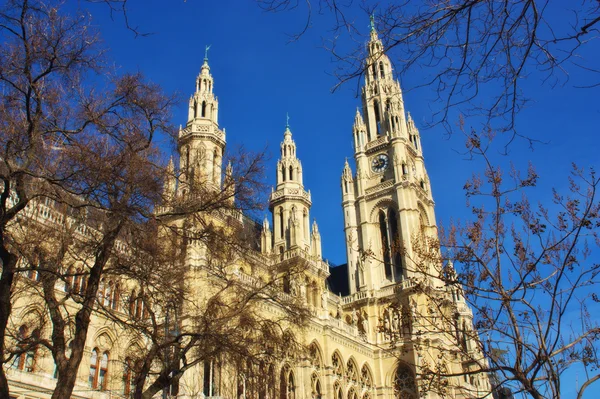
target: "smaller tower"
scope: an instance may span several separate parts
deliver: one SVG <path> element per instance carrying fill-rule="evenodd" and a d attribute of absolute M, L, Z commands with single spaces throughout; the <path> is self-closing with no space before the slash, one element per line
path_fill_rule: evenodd
<path fill-rule="evenodd" d="M 204 190 L 220 190 L 221 186 L 222 164 L 222 157 L 225 146 L 225 130 L 220 129 L 218 123 L 218 101 L 213 92 L 214 82 L 208 62 L 207 53 L 196 81 L 195 91 L 189 100 L 188 119 L 186 126 L 179 131 L 178 149 L 180 154 L 180 169 L 181 173 L 179 189 L 179 195 L 184 196 L 189 194 L 193 196 L 198 195 Z"/>
<path fill-rule="evenodd" d="M 276 253 L 282 253 L 292 248 L 300 248 L 309 253 L 311 245 L 309 214 L 311 203 L 310 192 L 305 191 L 303 186 L 302 165 L 296 155 L 296 146 L 288 123 L 284 132 L 284 138 L 280 146 L 281 154 L 277 164 L 277 184 L 269 199 L 269 208 L 273 216 L 273 243 Z"/>

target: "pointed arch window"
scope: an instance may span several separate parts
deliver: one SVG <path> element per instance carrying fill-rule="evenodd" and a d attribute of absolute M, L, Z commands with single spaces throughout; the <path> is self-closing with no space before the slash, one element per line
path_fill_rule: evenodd
<path fill-rule="evenodd" d="M 293 176 L 293 168 L 291 165 L 289 168 L 289 180 L 292 181 L 294 177 Z"/>
<path fill-rule="evenodd" d="M 279 208 L 279 232 L 280 238 L 283 238 L 284 236 L 284 221 L 283 208 Z"/>
<path fill-rule="evenodd" d="M 280 379 L 280 399 L 295 399 L 295 384 L 294 375 L 292 371 L 287 366 L 282 369 Z"/>
<path fill-rule="evenodd" d="M 194 101 L 193 108 L 193 116 L 194 118 L 198 117 L 198 105 L 197 101 Z"/>
<path fill-rule="evenodd" d="M 377 74 L 376 67 L 375 63 L 371 65 L 373 79 L 376 79 L 377 78 Z"/>
<path fill-rule="evenodd" d="M 403 262 L 401 253 L 402 243 L 397 212 L 392 208 L 388 208 L 387 211 L 382 208 L 379 212 L 378 219 L 381 241 L 385 275 L 386 279 L 393 281 L 399 281 L 403 276 Z"/>
<path fill-rule="evenodd" d="M 397 215 L 394 209 L 390 209 L 388 215 L 390 230 L 391 245 L 392 257 L 395 269 L 396 278 L 401 278 L 403 273 L 402 256 L 401 258 L 400 250 L 402 245 L 401 244 L 400 236 L 398 226 L 398 220 Z"/>
<path fill-rule="evenodd" d="M 376 127 L 377 135 L 381 135 L 382 134 L 381 125 L 381 119 L 379 103 L 376 99 L 374 102 L 374 110 Z"/>
<path fill-rule="evenodd" d="M 390 249 L 388 237 L 388 233 L 387 222 L 385 213 L 382 209 L 379 213 L 379 224 L 382 247 L 382 251 L 384 264 L 385 275 L 387 279 L 392 280 L 392 272 L 390 254 Z"/>
<path fill-rule="evenodd" d="M 202 102 L 201 115 L 202 117 L 206 117 L 206 108 L 207 106 L 206 101 L 204 101 Z"/>
<path fill-rule="evenodd" d="M 98 348 L 94 348 L 91 354 L 90 361 L 89 379 L 88 380 L 90 387 L 94 389 L 105 390 L 108 374 L 109 353 L 105 352 L 100 356 Z"/>
<path fill-rule="evenodd" d="M 336 382 L 334 386 L 334 399 L 343 399 L 343 394 L 342 389 L 338 382 Z"/>
<path fill-rule="evenodd" d="M 384 64 L 381 60 L 379 63 L 380 77 L 382 79 L 386 78 L 385 77 L 385 71 Z"/>
<path fill-rule="evenodd" d="M 35 349 L 29 349 L 14 358 L 11 367 L 15 369 L 21 370 L 27 372 L 34 372 Z M 23 325 L 19 328 L 17 338 L 19 342 L 18 347 L 24 351 L 28 346 L 32 346 L 30 342 L 29 345 L 26 341 L 33 337 L 34 341 L 39 335 L 39 331 L 40 330 L 36 329 L 31 336 L 28 328 L 26 325 Z"/>
<path fill-rule="evenodd" d="M 219 371 L 216 362 L 213 360 L 208 360 L 204 362 L 203 383 L 203 392 L 205 397 L 218 396 L 218 386 L 217 382 L 218 372 Z"/>
<path fill-rule="evenodd" d="M 283 164 L 281 170 L 282 178 L 282 182 L 285 182 L 286 180 L 286 169 L 284 165 Z"/>

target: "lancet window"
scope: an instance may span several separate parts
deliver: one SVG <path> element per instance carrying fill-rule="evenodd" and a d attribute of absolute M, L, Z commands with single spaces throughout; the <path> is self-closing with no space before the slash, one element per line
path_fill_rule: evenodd
<path fill-rule="evenodd" d="M 378 220 L 382 249 L 382 254 L 386 278 L 391 281 L 397 281 L 402 278 L 403 270 L 402 257 L 400 251 L 402 247 L 399 225 L 396 211 L 392 207 L 386 210 L 382 208 L 379 212 Z"/>

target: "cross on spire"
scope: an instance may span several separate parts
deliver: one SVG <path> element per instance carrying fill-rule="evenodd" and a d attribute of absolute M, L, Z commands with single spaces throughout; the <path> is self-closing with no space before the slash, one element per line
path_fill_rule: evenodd
<path fill-rule="evenodd" d="M 286 127 L 288 130 L 290 126 L 289 125 L 289 113 L 286 112 Z"/>
<path fill-rule="evenodd" d="M 207 45 L 206 47 L 205 45 L 205 54 L 204 61 L 207 62 L 208 60 L 208 52 L 211 47 L 211 45 Z"/>

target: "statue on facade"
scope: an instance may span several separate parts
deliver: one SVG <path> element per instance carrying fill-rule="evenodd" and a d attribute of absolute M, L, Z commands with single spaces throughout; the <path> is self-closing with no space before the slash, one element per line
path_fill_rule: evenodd
<path fill-rule="evenodd" d="M 323 290 L 321 296 L 321 305 L 323 309 L 327 309 L 328 293 L 328 291 L 327 290 Z"/>

